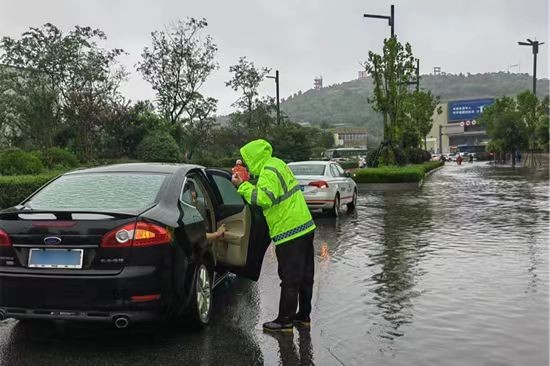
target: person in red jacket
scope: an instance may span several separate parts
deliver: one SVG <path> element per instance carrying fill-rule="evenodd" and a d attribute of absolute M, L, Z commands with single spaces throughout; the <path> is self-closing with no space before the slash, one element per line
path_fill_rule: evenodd
<path fill-rule="evenodd" d="M 237 159 L 236 164 L 232 169 L 233 176 L 234 174 L 238 175 L 242 181 L 249 181 L 250 177 L 247 169 L 243 164 L 242 159 Z"/>

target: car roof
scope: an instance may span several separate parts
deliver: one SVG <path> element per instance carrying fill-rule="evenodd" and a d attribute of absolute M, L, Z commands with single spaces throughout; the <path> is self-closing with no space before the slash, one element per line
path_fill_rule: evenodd
<path fill-rule="evenodd" d="M 186 171 L 195 168 L 203 168 L 197 165 L 187 164 L 163 163 L 128 163 L 124 164 L 117 164 L 77 170 L 71 171 L 65 174 L 65 175 L 94 173 L 115 172 L 135 172 L 158 173 L 173 174 L 182 170 Z"/>
<path fill-rule="evenodd" d="M 327 161 L 301 161 L 299 162 L 294 162 L 287 164 L 290 165 L 308 164 L 315 165 L 327 165 L 332 163 L 336 163 L 337 162 Z"/>

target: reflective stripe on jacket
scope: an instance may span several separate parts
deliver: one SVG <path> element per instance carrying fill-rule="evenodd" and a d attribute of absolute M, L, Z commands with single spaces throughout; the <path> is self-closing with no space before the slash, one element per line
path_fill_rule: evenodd
<path fill-rule="evenodd" d="M 240 149 L 241 155 L 249 169 L 250 173 L 258 177 L 257 185 L 253 185 L 249 182 L 243 182 L 238 190 L 248 203 L 262 207 L 269 229 L 272 240 L 277 245 L 307 234 L 316 228 L 298 183 L 289 167 L 281 160 L 272 156 L 272 147 L 266 140 L 253 140 Z"/>

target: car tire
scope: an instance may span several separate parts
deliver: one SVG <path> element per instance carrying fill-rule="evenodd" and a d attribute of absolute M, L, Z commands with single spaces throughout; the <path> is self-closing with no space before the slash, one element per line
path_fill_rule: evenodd
<path fill-rule="evenodd" d="M 356 210 L 355 209 L 357 205 L 357 189 L 354 189 L 353 197 L 352 202 L 348 203 L 347 206 L 348 211 L 350 212 L 354 210 Z"/>
<path fill-rule="evenodd" d="M 334 200 L 334 204 L 332 209 L 326 210 L 328 211 L 328 215 L 332 217 L 339 217 L 340 202 L 340 198 L 339 193 L 337 193 Z"/>
<path fill-rule="evenodd" d="M 191 298 L 187 307 L 184 313 L 185 324 L 192 329 L 201 329 L 205 327 L 209 324 L 213 306 L 212 288 L 213 284 L 213 270 L 208 261 L 202 261 L 196 264 L 196 275 L 191 290 Z"/>

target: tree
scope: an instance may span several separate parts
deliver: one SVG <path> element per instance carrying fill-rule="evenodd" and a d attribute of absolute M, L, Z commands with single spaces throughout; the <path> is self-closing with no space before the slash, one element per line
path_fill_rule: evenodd
<path fill-rule="evenodd" d="M 191 158 L 198 145 L 198 137 L 203 137 L 210 131 L 214 121 L 212 116 L 216 109 L 217 99 L 206 97 L 201 93 L 201 89 L 213 70 L 217 69 L 218 65 L 214 58 L 218 48 L 210 35 L 203 36 L 204 30 L 208 25 L 205 19 L 186 18 L 187 20 L 178 22 L 164 31 L 152 31 L 152 46 L 144 48 L 142 55 L 142 61 L 138 63 L 137 69 L 152 86 L 156 93 L 157 103 L 163 117 L 174 125 L 176 140 L 184 143 L 187 159 Z"/>
<path fill-rule="evenodd" d="M 427 149 L 427 144 L 426 137 L 432 129 L 434 111 L 438 114 L 442 113 L 441 107 L 437 108 L 439 102 L 439 98 L 432 95 L 431 91 L 415 91 L 409 94 L 406 101 L 407 129 L 412 130 L 418 133 L 418 139 L 424 139 L 424 149 Z M 417 144 L 412 147 L 418 147 L 418 142 Z"/>
<path fill-rule="evenodd" d="M 248 121 L 250 126 L 252 125 L 253 117 L 253 111 L 255 108 L 255 100 L 258 104 L 258 87 L 270 70 L 269 68 L 257 68 L 253 62 L 247 61 L 246 57 L 241 57 L 236 65 L 230 66 L 229 71 L 234 74 L 232 79 L 226 82 L 226 86 L 230 87 L 236 91 L 241 91 L 242 95 L 233 105 L 247 111 L 248 115 Z"/>
<path fill-rule="evenodd" d="M 503 97 L 496 100 L 494 104 L 484 109 L 482 114 L 479 119 L 482 126 L 486 127 L 488 136 L 491 138 L 492 143 L 491 145 L 499 148 L 499 150 L 510 153 L 512 157 L 512 164 L 515 168 L 515 154 L 518 149 L 528 146 L 528 129 L 523 120 L 521 113 L 518 109 L 518 105 L 515 99 L 510 97 Z"/>
<path fill-rule="evenodd" d="M 272 143 L 274 154 L 278 157 L 286 161 L 294 161 L 309 160 L 311 153 L 311 146 L 308 137 L 308 130 L 298 124 L 292 123 L 289 122 L 283 125 L 277 126 L 272 130 L 268 139 Z"/>
<path fill-rule="evenodd" d="M 407 84 L 415 74 L 415 62 L 409 42 L 403 46 L 395 36 L 384 40 L 384 45 L 382 55 L 369 51 L 369 55 L 368 60 L 365 64 L 366 71 L 372 75 L 374 86 L 374 97 L 369 99 L 369 103 L 373 103 L 374 110 L 382 113 L 384 126 L 384 139 L 390 143 L 400 134 L 405 116 L 405 102 L 408 92 Z"/>
<path fill-rule="evenodd" d="M 547 152 L 549 151 L 550 129 L 549 117 L 550 113 L 550 100 L 549 96 L 546 96 L 539 105 L 538 109 L 541 116 L 536 127 L 536 138 L 537 146 Z"/>
<path fill-rule="evenodd" d="M 21 136 L 29 136 L 31 142 L 42 149 L 53 145 L 57 134 L 65 130 L 74 130 L 74 144 L 82 160 L 88 160 L 93 157 L 101 125 L 101 119 L 97 117 L 119 97 L 118 88 L 127 75 L 124 68 L 115 61 L 124 51 L 120 49 L 105 50 L 96 43 L 107 39 L 104 32 L 99 29 L 77 26 L 66 34 L 50 22 L 39 28 L 31 28 L 17 40 L 5 36 L 0 43 L 1 54 L 0 61 L 9 66 L 3 68 L 1 78 L 2 88 L 10 90 L 3 99 L 11 104 L 11 113 L 14 117 L 14 127 Z"/>

